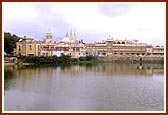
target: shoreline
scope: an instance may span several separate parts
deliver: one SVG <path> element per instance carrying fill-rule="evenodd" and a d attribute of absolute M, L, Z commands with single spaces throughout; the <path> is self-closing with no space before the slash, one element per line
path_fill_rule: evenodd
<path fill-rule="evenodd" d="M 119 60 L 111 61 L 103 61 L 99 60 L 101 61 L 95 63 L 90 61 L 91 62 L 88 61 L 84 62 L 86 61 L 80 62 L 72 62 L 67 65 L 74 65 L 78 64 L 81 65 L 85 65 L 89 64 L 94 65 L 102 63 L 106 63 L 119 64 L 141 64 L 139 65 L 144 64 L 156 64 L 163 65 L 164 63 L 164 60 L 163 62 L 163 63 L 162 63 L 155 61 L 146 62 L 142 61 L 144 62 L 140 62 L 136 61 L 138 62 L 124 61 Z M 12 66 L 17 65 L 21 66 L 36 65 L 54 65 L 52 64 L 39 64 L 29 63 L 25 63 L 19 62 L 21 63 L 7 62 L 9 63 L 4 62 L 4 66 Z M 53 64 L 56 65 L 62 65 L 60 64 Z"/>
<path fill-rule="evenodd" d="M 4 66 L 8 66 L 21 65 L 35 65 L 32 63 L 22 63 L 18 62 L 20 63 L 8 62 L 9 63 L 4 62 Z"/>

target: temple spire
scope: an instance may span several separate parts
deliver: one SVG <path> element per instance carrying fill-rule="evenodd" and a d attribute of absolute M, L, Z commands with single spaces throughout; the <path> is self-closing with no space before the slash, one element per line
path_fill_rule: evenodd
<path fill-rule="evenodd" d="M 52 33 L 51 32 L 49 27 L 48 33 Z"/>
<path fill-rule="evenodd" d="M 71 28 L 70 35 L 72 35 L 72 30 Z"/>
<path fill-rule="evenodd" d="M 66 34 L 66 37 L 68 37 L 68 31 Z"/>
<path fill-rule="evenodd" d="M 76 32 L 74 30 L 74 38 L 76 41 Z"/>

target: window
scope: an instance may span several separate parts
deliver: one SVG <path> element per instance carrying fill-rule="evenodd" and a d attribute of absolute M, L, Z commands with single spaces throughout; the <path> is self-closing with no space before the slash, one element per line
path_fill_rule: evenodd
<path fill-rule="evenodd" d="M 19 46 L 19 51 L 21 51 L 20 44 Z"/>
<path fill-rule="evenodd" d="M 76 48 L 76 51 L 79 51 L 79 48 Z"/>
<path fill-rule="evenodd" d="M 30 44 L 30 50 L 32 50 L 32 46 Z"/>

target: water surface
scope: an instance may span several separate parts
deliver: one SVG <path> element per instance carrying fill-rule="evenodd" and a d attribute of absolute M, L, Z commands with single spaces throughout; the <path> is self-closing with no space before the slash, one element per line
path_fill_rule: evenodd
<path fill-rule="evenodd" d="M 43 66 L 38 67 L 28 66 L 24 67 L 12 66 L 5 66 L 4 69 L 5 74 L 4 79 L 4 85 L 5 89 L 4 94 L 4 107 L 5 111 L 164 111 L 164 70 L 163 65 L 145 65 L 121 64 L 103 63 L 105 64 L 94 65 L 96 66 L 77 65 L 73 65 L 64 67 L 56 66 Z"/>

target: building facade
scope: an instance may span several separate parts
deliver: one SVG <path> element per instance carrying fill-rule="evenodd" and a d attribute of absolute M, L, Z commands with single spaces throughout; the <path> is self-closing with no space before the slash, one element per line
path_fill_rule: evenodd
<path fill-rule="evenodd" d="M 71 30 L 70 34 L 67 33 L 66 36 L 57 43 L 56 48 L 57 50 L 55 51 L 63 51 L 65 55 L 69 55 L 73 58 L 78 58 L 82 56 L 85 56 L 85 47 L 84 43 L 83 43 L 79 40 L 78 39 L 76 36 L 76 35 L 75 31 L 73 35 Z"/>
<path fill-rule="evenodd" d="M 152 57 L 157 56 L 163 57 L 164 55 L 164 48 L 163 46 L 161 47 L 158 46 L 156 47 L 149 44 L 143 43 L 139 43 L 138 40 L 116 40 L 112 38 L 106 38 L 108 39 L 104 41 L 104 39 L 101 43 L 87 44 L 86 45 L 86 54 L 90 55 L 94 55 L 102 57 L 112 56 L 121 57 L 123 56 L 128 57 L 135 57 L 142 56 L 140 57 L 148 56 Z"/>
<path fill-rule="evenodd" d="M 121 40 L 113 39 L 113 38 L 109 36 L 106 40 L 104 40 L 101 42 L 97 42 L 89 44 L 84 44 L 82 40 L 80 42 L 76 36 L 76 35 L 75 31 L 72 35 L 72 30 L 69 34 L 67 33 L 64 38 L 57 42 L 53 42 L 51 31 L 47 32 L 43 41 L 37 41 L 31 38 L 23 37 L 20 41 L 16 43 L 16 54 L 26 56 L 32 55 L 37 56 L 54 56 L 52 55 L 60 56 L 62 53 L 66 55 L 70 55 L 73 58 L 78 58 L 82 56 L 91 55 L 102 57 L 124 57 L 122 56 L 129 57 L 164 57 L 164 47 L 162 46 L 153 46 L 149 44 L 143 43 L 139 43 L 138 40 Z"/>
<path fill-rule="evenodd" d="M 35 40 L 31 38 L 28 38 L 25 36 L 19 40 L 20 41 L 16 43 L 16 54 L 24 56 L 28 56 L 32 55 L 36 56 L 40 56 L 41 48 L 41 43 L 39 41 L 35 41 Z"/>
<path fill-rule="evenodd" d="M 77 33 L 72 34 L 72 30 L 69 35 L 68 32 L 65 37 L 58 42 L 53 42 L 52 37 L 52 35 L 50 31 L 48 32 L 47 32 L 43 41 L 36 41 L 32 38 L 27 38 L 26 36 L 20 40 L 20 41 L 16 43 L 16 54 L 24 56 L 31 56 L 29 55 L 36 56 L 52 56 L 57 55 L 55 56 L 60 56 L 62 53 L 66 55 L 70 55 L 73 58 L 78 58 L 85 55 L 85 47 L 84 43 L 83 43 L 77 39 L 76 34 Z"/>

